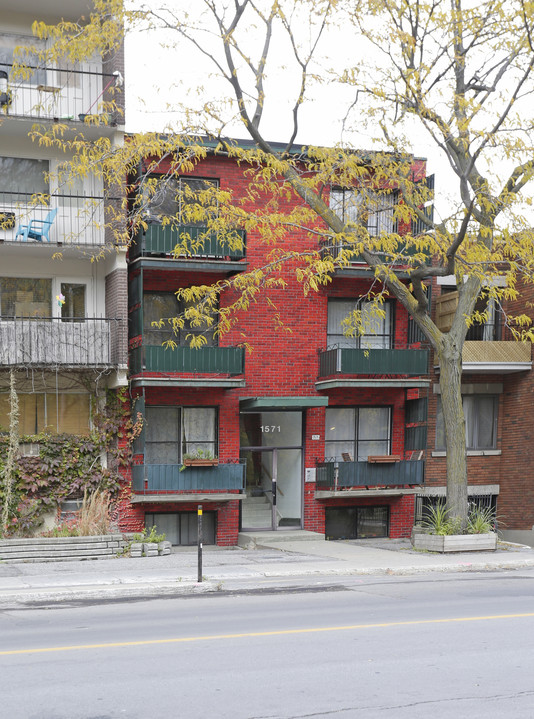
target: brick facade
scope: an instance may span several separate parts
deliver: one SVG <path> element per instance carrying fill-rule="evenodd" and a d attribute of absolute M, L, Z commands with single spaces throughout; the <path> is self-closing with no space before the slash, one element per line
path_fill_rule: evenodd
<path fill-rule="evenodd" d="M 316 388 L 319 371 L 319 353 L 327 347 L 327 311 L 329 298 L 357 299 L 369 292 L 370 280 L 359 277 L 335 277 L 327 287 L 305 294 L 302 287 L 285 268 L 282 275 L 287 284 L 283 289 L 278 287 L 266 289 L 248 311 L 240 316 L 238 325 L 220 339 L 220 346 L 234 346 L 246 341 L 253 349 L 245 358 L 245 386 L 229 389 L 218 387 L 151 387 L 151 382 L 176 379 L 177 375 L 146 371 L 133 379 L 133 396 L 143 394 L 146 406 L 216 406 L 218 411 L 218 463 L 235 462 L 240 455 L 240 399 L 254 397 L 328 398 L 328 406 L 381 406 L 391 408 L 391 454 L 408 458 L 404 449 L 405 405 L 407 397 L 418 397 L 421 390 L 398 387 L 362 386 L 355 388 L 347 386 L 325 391 Z M 389 496 L 384 486 L 384 495 L 374 500 L 356 497 L 317 500 L 315 482 L 305 482 L 304 476 L 293 478 L 302 488 L 302 528 L 324 533 L 326 506 L 389 506 L 389 532 L 392 537 L 409 536 L 413 522 L 414 498 L 411 492 L 401 496 Z M 180 287 L 211 283 L 218 279 L 217 273 L 180 269 L 180 259 L 160 269 L 135 261 L 130 268 L 130 274 L 143 272 L 143 290 L 153 292 L 172 292 Z M 221 188 L 231 191 L 235 199 L 246 198 L 249 180 L 244 169 L 228 158 L 211 155 L 196 167 L 194 176 L 219 179 Z M 325 460 L 325 407 L 309 407 L 303 411 L 302 469 L 314 467 Z M 217 503 L 215 499 L 204 504 L 204 510 L 217 510 L 217 544 L 236 544 L 239 525 L 239 502 Z M 123 529 L 133 529 L 142 526 L 144 512 L 162 511 L 171 512 L 196 511 L 196 504 L 163 502 L 159 505 L 151 501 L 123 507 Z M 247 234 L 246 257 L 249 269 L 267 264 L 272 248 L 252 231 Z M 394 346 L 405 347 L 407 342 L 408 317 L 404 307 L 393 301 Z M 281 243 L 289 249 L 317 250 L 315 238 L 295 229 Z M 209 379 L 207 373 L 179 374 L 180 379 Z M 303 202 L 296 195 L 285 200 L 287 209 Z M 221 298 L 221 307 L 234 299 L 231 292 L 224 292 Z M 130 334 L 130 347 L 139 346 L 143 338 Z M 253 211 L 254 205 L 245 201 L 244 209 Z M 346 379 L 365 379 L 360 375 L 350 375 Z M 225 268 L 220 266 L 220 278 L 225 277 Z M 137 456 L 134 461 L 142 464 L 144 456 Z"/>

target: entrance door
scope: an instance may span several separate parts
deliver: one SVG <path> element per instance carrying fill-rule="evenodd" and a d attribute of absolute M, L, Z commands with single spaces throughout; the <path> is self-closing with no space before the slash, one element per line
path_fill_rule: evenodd
<path fill-rule="evenodd" d="M 246 466 L 246 496 L 242 502 L 241 525 L 243 529 L 266 530 L 290 528 L 300 528 L 302 523 L 302 412 L 265 412 L 263 413 L 249 413 L 241 415 L 241 433 L 242 441 L 241 456 Z"/>
<path fill-rule="evenodd" d="M 243 501 L 242 512 L 242 527 L 250 529 L 273 529 L 275 525 L 277 493 L 276 489 L 277 469 L 276 454 L 275 450 L 256 450 L 247 450 L 242 453 L 246 466 L 246 497 Z"/>

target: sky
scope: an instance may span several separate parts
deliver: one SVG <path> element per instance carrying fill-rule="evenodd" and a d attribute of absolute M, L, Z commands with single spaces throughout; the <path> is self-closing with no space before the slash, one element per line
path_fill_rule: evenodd
<path fill-rule="evenodd" d="M 178 128 L 184 114 L 176 110 L 181 102 L 193 107 L 203 105 L 206 98 L 221 98 L 229 94 L 226 82 L 215 76 L 213 65 L 184 41 L 177 48 L 163 49 L 159 43 L 176 38 L 177 34 L 149 33 L 127 35 L 125 49 L 126 53 L 127 131 L 165 131 L 170 124 Z M 342 141 L 359 149 L 373 149 L 372 132 L 359 125 L 357 130 L 349 133 L 343 131 L 342 119 L 346 110 L 354 101 L 354 90 L 341 87 L 339 83 L 328 80 L 328 71 L 333 67 L 345 67 L 354 62 L 355 53 L 365 51 L 354 47 L 353 38 L 341 27 L 324 39 L 319 48 L 317 70 L 326 81 L 315 86 L 310 97 L 302 107 L 297 142 L 325 146 L 336 144 Z M 262 129 L 265 138 L 275 141 L 285 141 L 289 136 L 292 104 L 299 77 L 290 67 L 288 49 L 281 40 L 271 48 L 278 61 L 277 66 L 270 69 L 266 86 L 266 94 L 269 100 L 265 107 Z M 448 163 L 433 141 L 417 128 L 409 133 L 410 150 L 415 156 L 427 158 L 427 174 L 436 173 L 436 219 L 450 212 L 454 186 L 454 176 Z M 226 128 L 226 135 L 240 138 L 247 137 L 246 129 L 238 122 Z M 195 0 L 174 0 L 175 6 L 181 10 L 199 8 L 192 4 Z M 252 28 L 250 34 L 250 52 L 254 54 L 256 37 Z M 214 47 L 212 40 L 207 40 L 207 47 Z"/>

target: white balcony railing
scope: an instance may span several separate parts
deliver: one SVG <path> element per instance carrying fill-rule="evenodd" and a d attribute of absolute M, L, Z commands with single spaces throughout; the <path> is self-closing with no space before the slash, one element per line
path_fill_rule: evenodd
<path fill-rule="evenodd" d="M 77 318 L 66 320 L 59 318 L 16 317 L 16 318 L 0 318 L 0 366 L 42 367 L 55 366 L 77 366 L 108 367 L 120 364 L 120 337 L 123 330 L 122 322 L 117 319 L 99 318 L 95 319 Z"/>

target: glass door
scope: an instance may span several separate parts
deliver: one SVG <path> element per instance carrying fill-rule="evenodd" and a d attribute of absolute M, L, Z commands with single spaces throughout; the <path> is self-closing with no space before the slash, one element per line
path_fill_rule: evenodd
<path fill-rule="evenodd" d="M 267 530 L 290 528 L 300 528 L 302 523 L 302 412 L 287 411 L 282 412 L 242 413 L 241 418 L 241 455 L 246 467 L 246 495 L 241 504 L 241 525 L 242 529 Z"/>
<path fill-rule="evenodd" d="M 253 449 L 242 451 L 242 457 L 245 461 L 246 495 L 242 504 L 242 527 L 248 529 L 273 529 L 276 515 L 276 454 L 274 450 Z"/>

